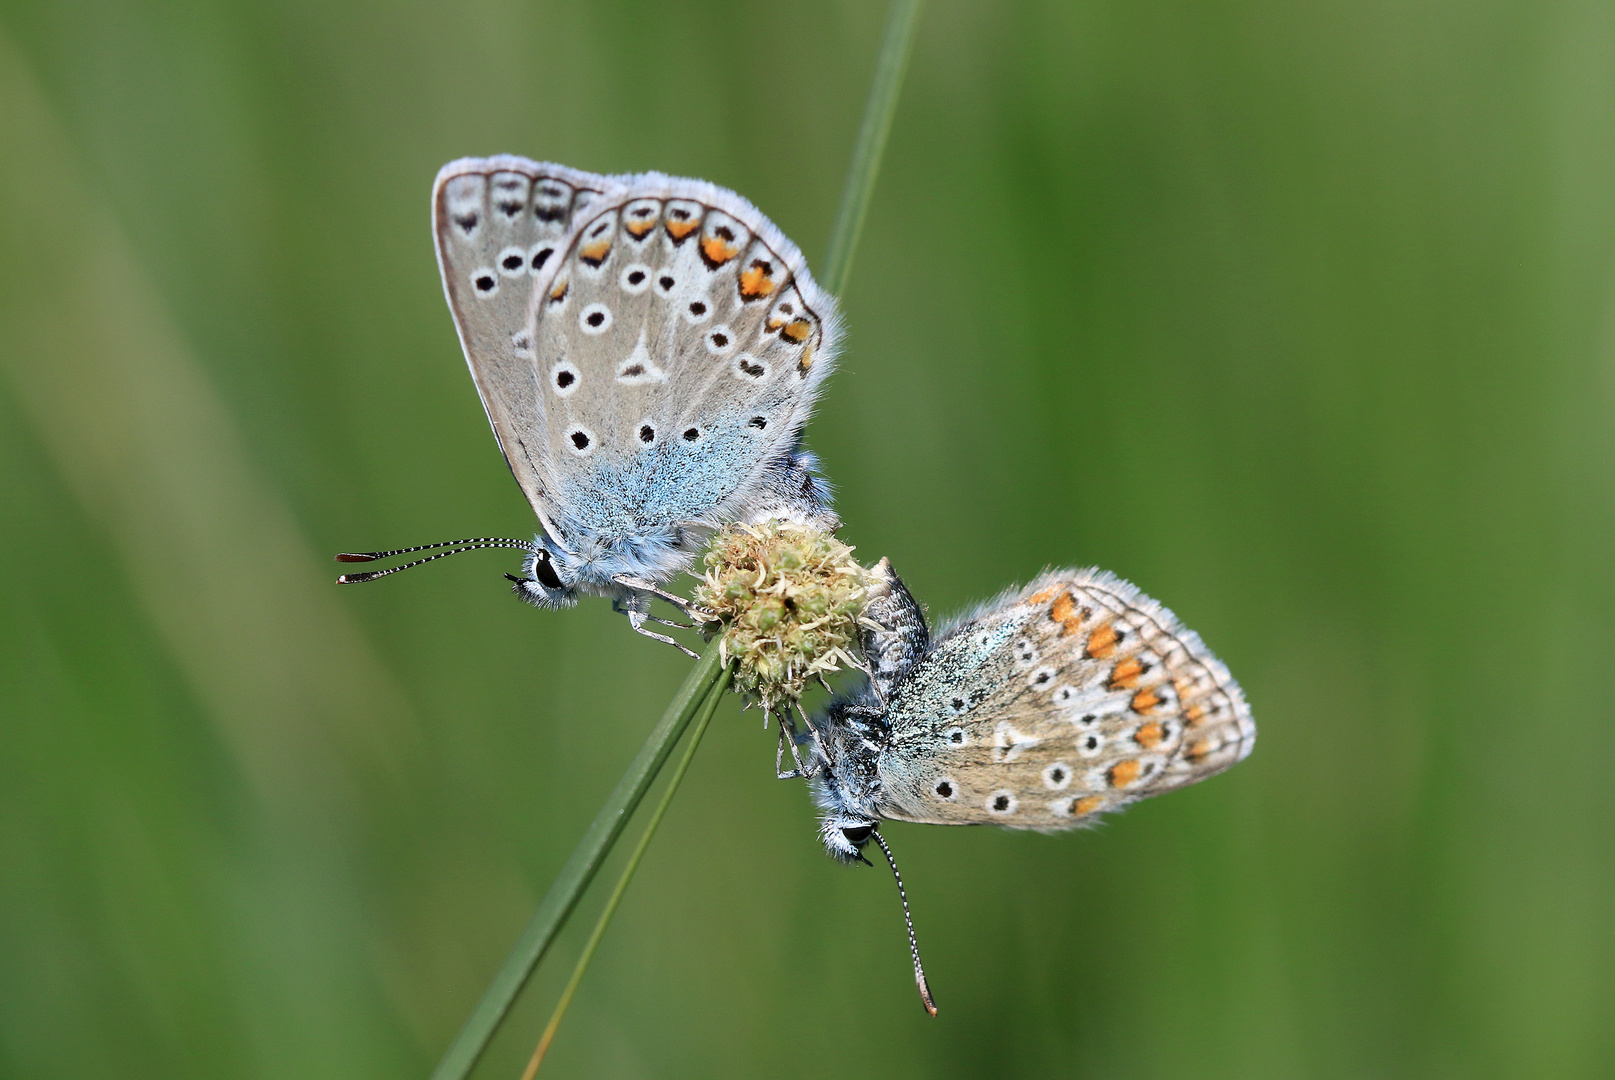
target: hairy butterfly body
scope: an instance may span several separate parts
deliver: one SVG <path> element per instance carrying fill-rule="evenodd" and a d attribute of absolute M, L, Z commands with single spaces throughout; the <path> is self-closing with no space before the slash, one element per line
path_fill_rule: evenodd
<path fill-rule="evenodd" d="M 562 606 L 587 593 L 611 596 L 643 618 L 644 590 L 686 569 L 713 529 L 731 522 L 783 517 L 833 530 L 838 524 L 813 458 L 800 447 L 801 431 L 835 356 L 838 326 L 834 300 L 814 283 L 799 250 L 744 198 L 712 184 L 651 173 L 608 177 L 510 156 L 455 161 L 441 169 L 432 194 L 436 245 L 444 288 L 471 372 L 504 457 L 543 526 L 517 589 L 539 606 Z"/>

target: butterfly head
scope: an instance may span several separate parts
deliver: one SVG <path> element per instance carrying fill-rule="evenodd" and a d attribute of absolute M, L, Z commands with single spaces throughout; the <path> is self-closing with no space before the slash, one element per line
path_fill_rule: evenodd
<path fill-rule="evenodd" d="M 843 862 L 868 862 L 863 853 L 863 849 L 875 832 L 878 823 L 861 815 L 831 811 L 826 813 L 821 822 L 820 833 L 830 855 Z"/>
<path fill-rule="evenodd" d="M 540 608 L 564 608 L 576 604 L 578 593 L 575 573 L 566 552 L 560 548 L 546 535 L 540 534 L 523 563 L 525 577 L 518 578 L 508 575 L 514 583 L 513 590 L 526 601 Z"/>

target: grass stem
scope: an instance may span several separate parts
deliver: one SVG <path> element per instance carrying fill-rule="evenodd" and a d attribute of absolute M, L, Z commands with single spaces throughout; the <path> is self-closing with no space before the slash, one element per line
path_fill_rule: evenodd
<path fill-rule="evenodd" d="M 718 655 L 719 641 L 715 639 L 698 661 L 562 869 L 529 924 L 432 1075 L 432 1080 L 466 1080 L 520 991 L 552 943 L 613 846 L 679 738 L 724 674 Z"/>
<path fill-rule="evenodd" d="M 624 866 L 617 882 L 598 917 L 594 928 L 577 961 L 570 979 L 563 991 L 521 1079 L 532 1080 L 543 1060 L 565 1013 L 595 952 L 692 760 L 719 701 L 728 687 L 731 671 L 725 669 L 704 703 L 687 742 L 685 750 L 666 786 L 639 840 Z"/>
<path fill-rule="evenodd" d="M 922 0 L 892 0 L 872 85 L 828 249 L 820 284 L 832 294 L 839 294 L 845 286 L 853 256 L 865 219 L 893 119 L 899 92 L 907 65 Z"/>

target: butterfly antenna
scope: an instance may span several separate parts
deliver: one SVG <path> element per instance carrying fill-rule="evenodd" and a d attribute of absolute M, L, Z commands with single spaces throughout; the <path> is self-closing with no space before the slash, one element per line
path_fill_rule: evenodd
<path fill-rule="evenodd" d="M 534 544 L 516 539 L 484 537 L 455 540 L 388 551 L 361 553 L 341 553 L 335 556 L 337 562 L 368 562 L 416 552 L 444 548 L 453 548 L 399 566 L 383 570 L 340 575 L 337 581 L 342 584 L 367 582 L 442 558 L 470 551 L 491 548 L 517 549 L 531 554 L 535 553 Z"/>
<path fill-rule="evenodd" d="M 925 976 L 918 948 L 905 889 L 899 872 L 889 846 L 877 830 L 871 834 L 879 845 L 894 874 L 902 904 L 914 966 L 915 979 L 924 1007 L 931 1016 L 935 1017 L 938 1013 Z"/>

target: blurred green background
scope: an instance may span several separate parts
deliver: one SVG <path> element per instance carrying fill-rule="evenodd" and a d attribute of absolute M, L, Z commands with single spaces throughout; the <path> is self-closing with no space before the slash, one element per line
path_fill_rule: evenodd
<path fill-rule="evenodd" d="M 1058 564 L 1101 564 L 1132 579 L 1198 629 L 1244 683 L 1262 733 L 1252 760 L 1213 782 L 1137 807 L 1098 831 L 1058 836 L 892 825 L 942 1016 L 930 1021 L 916 1003 L 891 879 L 823 857 L 802 785 L 772 779 L 772 737 L 725 705 L 570 1014 L 543 1075 L 588 1077 L 1593 1077 L 1615 1072 L 1615 849 L 1607 751 L 1615 618 L 1615 6 L 1572 0 L 1098 0 L 982 4 L 935 0 L 924 13 L 891 144 L 846 295 L 850 348 L 809 431 L 861 553 L 888 556 L 938 615 Z M 18 1077 L 424 1077 L 688 666 L 598 604 L 537 613 L 507 595 L 505 554 L 472 555 L 362 589 L 336 589 L 331 552 L 533 529 L 468 380 L 432 261 L 427 195 L 436 167 L 457 156 L 512 151 L 604 172 L 656 168 L 734 186 L 820 260 L 872 70 L 884 4 L 632 4 L 4 0 L 0 13 L 0 1073 Z M 515 1077 L 582 939 L 574 925 L 478 1073 Z"/>

